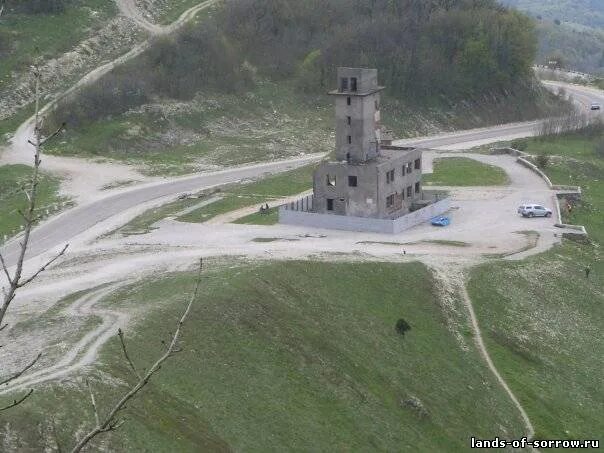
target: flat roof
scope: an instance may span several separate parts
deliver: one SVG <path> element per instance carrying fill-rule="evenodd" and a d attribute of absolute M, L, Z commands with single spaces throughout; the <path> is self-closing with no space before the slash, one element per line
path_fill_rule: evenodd
<path fill-rule="evenodd" d="M 347 91 L 333 90 L 328 92 L 329 95 L 350 96 L 352 97 L 357 96 L 362 97 L 377 93 L 385 89 L 385 86 L 377 86 L 369 90 L 363 91 Z"/>

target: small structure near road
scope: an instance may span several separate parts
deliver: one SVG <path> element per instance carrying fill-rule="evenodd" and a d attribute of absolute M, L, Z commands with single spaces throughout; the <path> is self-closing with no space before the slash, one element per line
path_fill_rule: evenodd
<path fill-rule="evenodd" d="M 422 149 L 394 146 L 392 142 L 392 133 L 381 126 L 380 93 L 385 88 L 378 84 L 378 75 L 376 69 L 338 68 L 338 89 L 330 92 L 335 99 L 336 123 L 336 161 L 322 163 L 316 171 L 313 180 L 314 195 L 282 207 L 279 214 L 280 223 L 359 231 L 396 233 L 422 222 L 427 221 L 449 209 L 448 197 L 422 190 Z"/>

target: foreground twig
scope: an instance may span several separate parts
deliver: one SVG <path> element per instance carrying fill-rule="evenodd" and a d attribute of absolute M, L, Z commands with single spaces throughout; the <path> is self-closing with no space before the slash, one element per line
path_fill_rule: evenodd
<path fill-rule="evenodd" d="M 194 291 L 183 314 L 178 322 L 176 330 L 166 351 L 151 367 L 144 376 L 139 379 L 136 385 L 127 392 L 111 410 L 105 418 L 101 421 L 96 407 L 96 403 L 92 392 L 89 387 L 96 424 L 95 428 L 86 434 L 73 449 L 72 453 L 80 452 L 93 438 L 102 433 L 117 430 L 125 421 L 117 418 L 119 411 L 123 409 L 127 402 L 136 396 L 148 383 L 153 375 L 158 372 L 165 361 L 178 351 L 176 347 L 180 336 L 181 329 L 189 314 L 193 303 L 197 298 L 201 281 L 201 274 L 203 267 L 203 261 L 200 259 L 198 274 Z M 118 334 L 122 343 L 124 351 L 128 357 L 123 339 L 122 334 Z M 135 367 L 128 358 L 129 363 L 137 374 Z"/>
<path fill-rule="evenodd" d="M 19 211 L 23 221 L 23 234 L 19 246 L 14 273 L 9 272 L 9 264 L 0 253 L 0 265 L 7 281 L 7 288 L 2 287 L 2 296 L 0 306 L 0 331 L 6 327 L 3 321 L 10 306 L 14 299 L 18 290 L 29 284 L 34 280 L 60 257 L 64 255 L 67 249 L 67 245 L 57 254 L 40 267 L 28 278 L 23 278 L 25 256 L 30 243 L 31 232 L 38 219 L 36 212 L 41 160 L 41 148 L 48 140 L 57 136 L 64 128 L 64 124 L 55 132 L 45 139 L 42 138 L 42 131 L 39 101 L 40 97 L 40 85 L 41 75 L 37 68 L 34 73 L 35 79 L 35 116 L 33 140 L 27 140 L 34 148 L 34 163 L 31 180 L 27 189 L 22 189 L 27 200 L 27 207 L 25 212 Z M 32 367 L 40 359 L 41 353 L 36 358 L 20 370 L 1 381 L 0 385 L 7 384 L 21 376 Z M 8 409 L 21 403 L 33 393 L 33 388 L 25 396 L 18 400 L 14 400 L 12 404 L 2 407 L 0 411 Z M 3 12 L 5 2 L 1 0 L 0 16 Z"/>

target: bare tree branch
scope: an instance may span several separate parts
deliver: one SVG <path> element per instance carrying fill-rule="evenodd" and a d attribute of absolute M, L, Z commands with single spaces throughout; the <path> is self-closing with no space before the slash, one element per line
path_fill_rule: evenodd
<path fill-rule="evenodd" d="M 18 289 L 32 282 L 39 274 L 43 272 L 58 259 L 65 254 L 66 251 L 70 244 L 66 244 L 60 252 L 42 266 L 30 277 L 23 281 L 18 284 Z"/>
<path fill-rule="evenodd" d="M 135 375 L 140 381 L 141 377 L 132 361 L 129 356 L 125 342 L 123 332 L 121 328 L 119 328 L 118 331 L 118 336 L 120 340 L 121 344 L 122 350 L 127 361 Z"/>
<path fill-rule="evenodd" d="M 28 370 L 35 365 L 36 362 L 41 358 L 42 354 L 43 353 L 39 353 L 33 360 L 22 369 L 19 371 L 11 375 L 7 378 L 0 382 L 0 386 L 8 383 L 18 378 L 22 375 Z"/>
<path fill-rule="evenodd" d="M 10 404 L 1 408 L 0 407 L 0 412 L 10 409 L 22 403 L 23 402 L 33 394 L 34 390 L 30 389 L 21 399 L 17 400 L 12 400 L 14 401 Z"/>
<path fill-rule="evenodd" d="M 100 426 L 100 420 L 98 411 L 94 394 L 91 387 L 90 383 L 88 379 L 86 379 L 86 384 L 88 388 L 94 413 L 96 426 Z"/>
<path fill-rule="evenodd" d="M 40 267 L 31 277 L 23 279 L 23 272 L 26 253 L 29 245 L 31 232 L 38 219 L 36 212 L 41 160 L 41 149 L 42 145 L 60 133 L 64 127 L 64 124 L 54 133 L 43 141 L 41 136 L 40 97 L 40 88 L 41 74 L 38 69 L 34 67 L 35 83 L 35 112 L 34 135 L 33 140 L 27 140 L 35 147 L 33 171 L 28 189 L 23 188 L 27 201 L 27 208 L 25 212 L 18 211 L 23 219 L 23 235 L 19 245 L 19 251 L 17 257 L 15 269 L 12 275 L 9 271 L 8 265 L 4 257 L 0 254 L 0 262 L 3 271 L 8 281 L 8 289 L 2 288 L 2 297 L 0 305 L 0 324 L 1 326 L 9 307 L 16 295 L 17 290 L 29 284 L 66 252 L 67 244 L 60 253 Z M 21 370 L 1 380 L 0 385 L 5 385 L 18 378 L 30 369 L 41 358 L 41 353 Z M 34 390 L 32 388 L 26 395 L 1 409 L 0 411 L 7 410 L 21 403 L 31 396 Z M 0 0 L 0 15 L 4 9 L 5 0 Z M 5 329 L 5 324 L 0 330 Z"/>
<path fill-rule="evenodd" d="M 34 136 L 33 140 L 28 141 L 35 147 L 33 172 L 28 189 L 23 189 L 27 198 L 27 208 L 25 212 L 19 211 L 23 219 L 24 230 L 16 262 L 15 272 L 11 275 L 4 257 L 0 256 L 0 261 L 3 270 L 8 280 L 8 290 L 4 290 L 2 301 L 0 305 L 0 324 L 1 324 L 12 301 L 14 300 L 17 290 L 30 283 L 36 278 L 61 256 L 65 253 L 67 246 L 56 256 L 45 264 L 29 278 L 22 280 L 23 270 L 26 252 L 28 248 L 32 230 L 38 218 L 35 214 L 39 181 L 41 158 L 41 148 L 43 144 L 60 133 L 64 129 L 64 124 L 54 133 L 46 139 L 42 141 L 41 132 L 41 121 L 39 104 L 40 96 L 40 84 L 41 74 L 37 68 L 34 68 L 35 82 L 35 115 Z"/>
<path fill-rule="evenodd" d="M 194 302 L 197 298 L 201 281 L 201 275 L 203 267 L 203 260 L 200 258 L 198 274 L 194 291 L 183 314 L 178 322 L 176 330 L 172 338 L 170 345 L 164 354 L 156 361 L 142 378 L 140 378 L 136 385 L 129 390 L 111 410 L 102 422 L 84 436 L 73 449 L 72 453 L 80 452 L 91 440 L 101 433 L 117 429 L 125 422 L 116 419 L 118 412 L 123 409 L 127 402 L 136 396 L 148 383 L 154 374 L 160 370 L 163 363 L 171 357 L 176 348 L 180 335 L 181 329 L 189 314 L 192 306 Z"/>

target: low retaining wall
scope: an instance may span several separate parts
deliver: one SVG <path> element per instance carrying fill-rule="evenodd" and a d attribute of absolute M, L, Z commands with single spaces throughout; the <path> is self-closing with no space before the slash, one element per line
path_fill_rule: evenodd
<path fill-rule="evenodd" d="M 290 210 L 282 206 L 279 210 L 279 222 L 283 224 L 302 226 L 317 228 L 343 230 L 348 231 L 369 232 L 389 234 L 396 234 L 422 223 L 426 222 L 437 216 L 442 214 L 449 210 L 451 206 L 451 198 L 445 198 L 435 203 L 394 220 L 366 218 L 336 215 Z"/>
<path fill-rule="evenodd" d="M 511 148 L 491 148 L 490 153 L 493 155 L 499 155 L 506 154 L 516 156 L 518 163 L 528 168 L 540 176 L 547 184 L 551 190 L 556 191 L 556 217 L 559 223 L 555 227 L 571 229 L 577 232 L 565 232 L 561 236 L 571 239 L 578 239 L 585 240 L 588 238 L 588 234 L 584 226 L 576 225 L 570 225 L 562 224 L 562 214 L 560 204 L 561 199 L 575 203 L 581 202 L 582 192 L 581 187 L 577 186 L 557 185 L 553 185 L 548 176 L 535 165 L 527 160 L 530 155 L 521 151 Z"/>

